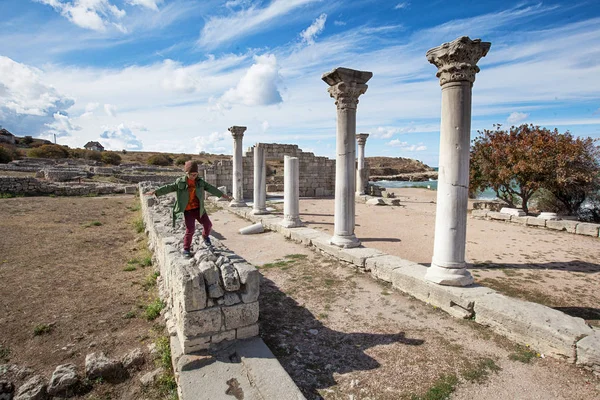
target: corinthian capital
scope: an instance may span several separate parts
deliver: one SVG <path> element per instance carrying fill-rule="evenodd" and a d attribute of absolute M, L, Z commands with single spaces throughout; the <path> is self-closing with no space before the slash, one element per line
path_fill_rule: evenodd
<path fill-rule="evenodd" d="M 440 86 L 452 82 L 467 81 L 472 84 L 475 80 L 476 73 L 480 71 L 479 67 L 476 65 L 479 60 L 486 55 L 490 48 L 491 42 L 483 42 L 479 39 L 472 40 L 466 36 L 457 38 L 453 41 L 431 49 L 426 54 L 427 60 L 438 68 L 436 75 L 440 80 Z"/>
<path fill-rule="evenodd" d="M 372 72 L 354 70 L 340 67 L 335 69 L 330 72 L 323 74 L 322 78 L 329 86 L 328 91 L 331 97 L 335 99 L 337 107 L 341 109 L 348 108 L 356 108 L 358 102 L 358 98 L 361 94 L 365 93 L 368 87 L 365 83 L 373 76 Z"/>
<path fill-rule="evenodd" d="M 232 133 L 233 138 L 237 139 L 238 138 L 243 138 L 243 135 L 247 128 L 248 127 L 240 126 L 233 126 L 227 129 Z"/>
<path fill-rule="evenodd" d="M 369 136 L 369 134 L 367 133 L 361 133 L 356 135 L 356 138 L 358 145 L 363 146 L 366 144 L 367 139 Z"/>

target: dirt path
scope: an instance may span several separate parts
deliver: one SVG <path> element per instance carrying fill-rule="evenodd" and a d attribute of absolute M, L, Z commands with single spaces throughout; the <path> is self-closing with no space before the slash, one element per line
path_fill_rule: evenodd
<path fill-rule="evenodd" d="M 238 235 L 238 230 L 250 223 L 225 211 L 212 213 L 215 234 L 231 249 L 259 267 L 263 276 L 260 301 L 261 313 L 261 336 L 309 399 L 442 399 L 456 389 L 452 397 L 458 399 L 590 399 L 600 397 L 600 381 L 590 373 L 557 360 L 536 357 L 529 349 L 519 347 L 469 321 L 457 320 L 419 301 L 397 292 L 350 268 L 316 254 L 306 247 L 294 243 L 273 232 L 248 236 Z M 379 232 L 380 237 L 386 237 L 386 232 Z"/>
<path fill-rule="evenodd" d="M 510 223 L 473 219 L 469 217 L 467 223 L 466 259 L 477 282 L 509 295 L 553 307 L 558 307 L 565 312 L 586 319 L 589 323 L 600 327 L 600 292 L 594 289 L 600 285 L 600 239 L 568 233 L 522 226 Z M 428 266 L 432 257 L 435 224 L 436 192 L 425 189 L 406 188 L 393 190 L 401 201 L 401 206 L 369 206 L 365 204 L 356 203 L 356 234 L 364 246 L 374 248 Z M 300 218 L 311 228 L 333 233 L 334 199 L 300 199 Z"/>
<path fill-rule="evenodd" d="M 29 368 L 29 373 L 13 382 L 18 385 L 33 374 L 40 374 L 48 381 L 57 365 L 71 363 L 76 365 L 80 376 L 84 375 L 85 358 L 88 353 L 101 352 L 112 358 L 119 358 L 136 347 L 146 351 L 147 362 L 142 370 L 132 375 L 131 379 L 117 385 L 95 382 L 91 392 L 78 398 L 99 399 L 164 399 L 164 396 L 142 391 L 139 381 L 140 375 L 156 368 L 145 346 L 164 334 L 163 325 L 144 319 L 144 308 L 157 298 L 152 268 L 147 266 L 150 259 L 143 233 L 137 233 L 133 223 L 139 216 L 139 200 L 133 196 L 109 197 L 32 197 L 0 199 L 0 364 L 11 364 Z"/>

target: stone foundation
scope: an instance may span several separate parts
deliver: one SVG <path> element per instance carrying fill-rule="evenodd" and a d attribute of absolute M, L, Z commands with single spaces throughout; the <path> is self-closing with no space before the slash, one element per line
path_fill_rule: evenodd
<path fill-rule="evenodd" d="M 72 183 L 59 183 L 49 182 L 30 177 L 12 177 L 0 176 L 0 193 L 7 194 L 32 196 L 39 195 L 76 196 L 97 195 L 112 194 L 135 193 L 135 186 L 119 184 L 97 183 L 84 183 L 80 184 Z"/>

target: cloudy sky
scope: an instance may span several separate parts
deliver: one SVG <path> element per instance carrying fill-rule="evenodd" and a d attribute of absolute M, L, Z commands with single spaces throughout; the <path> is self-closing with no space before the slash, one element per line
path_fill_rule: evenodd
<path fill-rule="evenodd" d="M 233 125 L 247 126 L 244 148 L 259 142 L 293 143 L 318 155 L 335 157 L 335 106 L 320 75 L 338 66 L 374 72 L 366 93 L 361 96 L 357 116 L 357 132 L 370 133 L 365 155 L 411 157 L 433 166 L 438 164 L 440 91 L 435 68 L 425 59 L 426 50 L 464 35 L 492 42 L 489 54 L 478 63 L 481 69 L 473 88 L 473 134 L 496 123 L 506 125 L 531 123 L 600 139 L 600 4 L 597 0 L 536 2 L 503 0 L 493 1 L 280 0 L 0 0 L 0 124 L 18 136 L 57 137 L 57 142 L 77 148 L 94 139 L 109 149 L 197 153 L 201 151 L 231 154 L 232 139 L 226 129 Z"/>

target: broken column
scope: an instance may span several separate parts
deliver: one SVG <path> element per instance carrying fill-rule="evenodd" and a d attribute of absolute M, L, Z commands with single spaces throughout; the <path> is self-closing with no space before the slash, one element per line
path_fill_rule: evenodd
<path fill-rule="evenodd" d="M 284 217 L 280 224 L 282 227 L 291 228 L 302 226 L 299 216 L 299 159 L 296 157 L 284 156 Z"/>
<path fill-rule="evenodd" d="M 358 98 L 361 94 L 365 93 L 368 87 L 365 83 L 373 76 L 372 72 L 360 71 L 344 68 L 337 68 L 332 71 L 324 74 L 321 78 L 330 86 L 328 90 L 337 107 L 336 161 L 334 235 L 330 242 L 337 246 L 345 248 L 358 247 L 361 243 L 354 234 L 355 222 L 355 182 L 356 113 Z"/>
<path fill-rule="evenodd" d="M 365 147 L 366 141 L 369 135 L 368 133 L 361 133 L 356 136 L 358 147 L 358 153 L 357 178 L 357 182 L 356 195 L 362 195 L 366 194 L 366 188 L 368 184 L 367 168 L 365 166 Z"/>
<path fill-rule="evenodd" d="M 260 144 L 256 144 L 254 148 L 254 178 L 253 209 L 252 213 L 255 215 L 267 214 L 266 205 L 266 172 L 264 148 Z"/>
<path fill-rule="evenodd" d="M 234 140 L 233 145 L 233 167 L 232 190 L 232 196 L 233 198 L 229 205 L 231 207 L 246 207 L 243 197 L 243 153 L 242 142 L 244 133 L 247 128 L 242 126 L 233 126 L 228 129 L 232 134 Z"/>
<path fill-rule="evenodd" d="M 473 283 L 473 278 L 466 268 L 465 257 L 467 208 L 469 179 L 469 162 L 472 88 L 476 73 L 480 70 L 476 64 L 489 50 L 491 43 L 463 36 L 453 41 L 429 50 L 426 54 L 428 61 L 438 67 L 437 76 L 440 80 L 442 91 L 442 101 L 438 182 L 434 246 L 432 262 L 425 276 L 426 280 L 444 285 L 465 286 Z"/>

